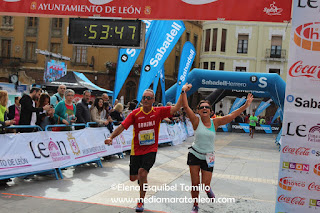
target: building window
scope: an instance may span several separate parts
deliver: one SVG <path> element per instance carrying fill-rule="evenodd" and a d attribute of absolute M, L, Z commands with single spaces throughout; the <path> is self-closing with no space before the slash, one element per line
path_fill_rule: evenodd
<path fill-rule="evenodd" d="M 226 45 L 227 33 L 227 29 L 222 29 L 222 33 L 221 44 L 221 52 L 225 52 L 226 50 Z"/>
<path fill-rule="evenodd" d="M 211 29 L 207 29 L 205 32 L 205 40 L 204 38 L 205 42 L 205 52 L 208 52 L 209 50 L 210 45 L 210 41 L 211 35 L 210 37 L 211 31 Z"/>
<path fill-rule="evenodd" d="M 217 42 L 218 30 L 219 29 L 215 28 L 213 30 L 213 38 L 212 47 L 212 51 L 216 51 L 217 47 Z"/>
<path fill-rule="evenodd" d="M 10 58 L 11 56 L 11 40 L 7 39 L 2 39 L 1 42 L 1 56 L 4 57 Z"/>
<path fill-rule="evenodd" d="M 125 101 L 126 103 L 131 101 L 135 99 L 136 97 L 136 85 L 133 81 L 129 81 L 126 85 L 126 99 Z"/>
<path fill-rule="evenodd" d="M 186 32 L 186 41 L 190 41 L 190 33 L 188 32 Z"/>
<path fill-rule="evenodd" d="M 280 75 L 280 69 L 269 69 L 269 73 L 278 73 L 276 74 Z"/>
<path fill-rule="evenodd" d="M 75 63 L 87 63 L 87 47 L 83 46 L 76 46 L 74 47 L 75 53 Z"/>
<path fill-rule="evenodd" d="M 28 27 L 37 27 L 38 23 L 38 18 L 36 17 L 28 17 Z"/>
<path fill-rule="evenodd" d="M 198 36 L 199 35 L 194 35 L 194 46 L 197 51 Z"/>
<path fill-rule="evenodd" d="M 3 16 L 2 21 L 2 25 L 5 26 L 13 26 L 13 17 L 11 16 Z"/>
<path fill-rule="evenodd" d="M 236 70 L 234 71 L 242 72 L 246 72 L 246 67 L 236 67 Z"/>
<path fill-rule="evenodd" d="M 219 66 L 219 70 L 224 70 L 225 63 L 224 62 L 220 62 Z"/>
<path fill-rule="evenodd" d="M 244 54 L 248 53 L 248 35 L 238 35 L 238 44 L 237 53 L 246 53 Z"/>
<path fill-rule="evenodd" d="M 26 60 L 35 60 L 35 55 L 36 43 L 34 42 L 26 42 L 26 54 L 25 56 Z"/>
<path fill-rule="evenodd" d="M 203 65 L 203 69 L 208 69 L 208 62 L 204 62 Z"/>
<path fill-rule="evenodd" d="M 210 68 L 211 70 L 215 70 L 215 62 L 211 62 L 211 67 Z"/>
<path fill-rule="evenodd" d="M 272 36 L 271 45 L 270 57 L 273 58 L 281 58 L 282 42 L 282 36 Z"/>
<path fill-rule="evenodd" d="M 55 29 L 61 29 L 62 27 L 62 23 L 63 19 L 61 18 L 53 18 L 52 21 L 52 28 Z"/>
<path fill-rule="evenodd" d="M 51 43 L 50 46 L 50 52 L 56 53 L 60 53 L 61 51 L 61 47 L 60 49 L 61 45 L 60 43 Z"/>

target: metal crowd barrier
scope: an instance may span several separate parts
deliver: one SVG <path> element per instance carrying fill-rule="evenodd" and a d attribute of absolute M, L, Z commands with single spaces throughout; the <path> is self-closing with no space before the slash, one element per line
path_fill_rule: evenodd
<path fill-rule="evenodd" d="M 36 125 L 12 125 L 4 128 L 7 129 L 33 129 L 31 128 L 35 129 L 34 128 L 38 129 L 38 131 L 43 131 L 43 130 L 40 126 Z"/>
<path fill-rule="evenodd" d="M 0 180 L 18 177 L 22 177 L 26 178 L 27 176 L 39 174 L 53 174 L 58 181 L 60 175 L 60 178 L 63 179 L 63 176 L 61 170 L 66 168 L 68 167 L 77 166 L 82 164 L 91 163 L 96 163 L 98 167 L 102 168 L 103 166 L 100 158 L 99 158 L 78 164 L 72 165 L 65 167 L 58 168 L 46 170 L 32 172 L 10 175 L 0 176 Z M 50 131 L 54 127 L 86 127 L 90 127 L 90 125 L 97 124 L 96 122 L 89 122 L 87 123 L 77 123 L 69 125 L 61 124 L 52 125 L 48 125 L 45 127 L 45 131 Z M 39 131 L 43 131 L 43 130 L 40 126 L 36 125 L 13 125 L 11 126 L 5 127 L 5 129 L 36 129 Z"/>

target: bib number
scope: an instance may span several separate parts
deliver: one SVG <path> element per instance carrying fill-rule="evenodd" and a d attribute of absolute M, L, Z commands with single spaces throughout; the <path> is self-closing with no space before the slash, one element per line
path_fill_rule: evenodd
<path fill-rule="evenodd" d="M 207 153 L 206 156 L 206 161 L 208 165 L 209 169 L 211 167 L 214 167 L 215 159 L 215 154 L 213 153 Z"/>
<path fill-rule="evenodd" d="M 139 133 L 139 143 L 141 146 L 144 145 L 151 145 L 155 143 L 155 134 L 153 129 L 149 130 L 147 130 L 141 131 Z"/>

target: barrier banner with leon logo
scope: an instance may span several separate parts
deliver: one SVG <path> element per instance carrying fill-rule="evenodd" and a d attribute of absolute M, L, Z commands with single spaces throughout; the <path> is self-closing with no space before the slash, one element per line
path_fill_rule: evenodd
<path fill-rule="evenodd" d="M 276 212 L 288 212 L 292 213 L 299 212 L 320 212 L 320 124 L 319 120 L 320 114 L 320 100 L 319 96 L 320 86 L 320 26 L 319 5 L 319 1 L 307 1 L 295 0 L 293 6 L 293 16 L 288 67 L 286 95 L 284 107 L 284 118 L 281 141 L 281 151 L 279 175 L 278 176 L 279 180 L 276 201 Z"/>
<path fill-rule="evenodd" d="M 22 15 L 28 14 L 33 15 L 41 15 L 50 16 L 57 15 L 61 16 L 86 17 L 92 16 L 107 17 L 117 17 L 133 19 L 165 19 L 170 20 L 174 19 L 187 20 L 232 20 L 255 21 L 282 22 L 290 20 L 292 0 L 202 0 L 136 0 L 132 1 L 108 0 L 67 0 L 2 0 L 0 3 L 0 13 L 7 15 L 16 15 L 20 13 Z"/>

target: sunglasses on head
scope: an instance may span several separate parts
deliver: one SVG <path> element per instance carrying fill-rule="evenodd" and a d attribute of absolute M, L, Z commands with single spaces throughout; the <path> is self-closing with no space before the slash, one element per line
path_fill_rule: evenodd
<path fill-rule="evenodd" d="M 199 109 L 211 109 L 211 107 L 209 106 L 200 106 Z"/>
<path fill-rule="evenodd" d="M 154 98 L 150 96 L 143 96 L 142 99 L 145 100 L 145 99 L 150 100 Z"/>

